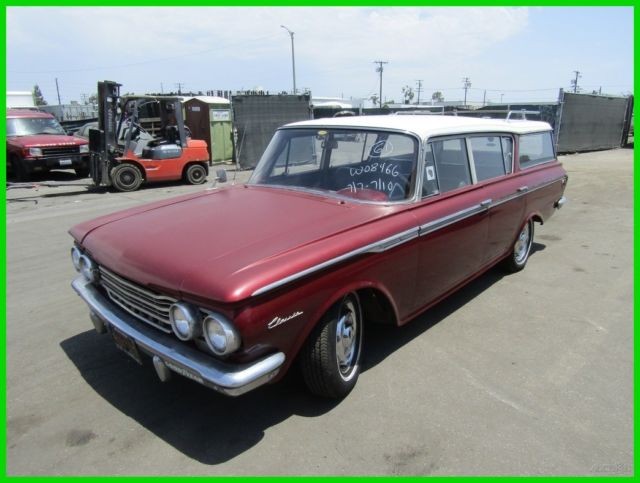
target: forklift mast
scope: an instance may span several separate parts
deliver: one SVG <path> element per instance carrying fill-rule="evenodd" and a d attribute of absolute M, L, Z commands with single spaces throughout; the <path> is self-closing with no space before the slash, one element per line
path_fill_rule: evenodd
<path fill-rule="evenodd" d="M 98 130 L 91 130 L 89 142 L 91 155 L 90 164 L 90 171 L 91 177 L 97 186 L 110 186 L 111 155 L 117 150 L 117 125 L 120 84 L 112 81 L 103 81 L 98 83 Z"/>

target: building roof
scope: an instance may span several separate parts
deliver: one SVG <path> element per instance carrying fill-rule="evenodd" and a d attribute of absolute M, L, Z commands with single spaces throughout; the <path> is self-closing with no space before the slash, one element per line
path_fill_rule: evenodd
<path fill-rule="evenodd" d="M 411 132 L 423 139 L 438 135 L 459 134 L 474 132 L 504 132 L 520 134 L 535 132 L 548 131 L 552 129 L 548 123 L 536 121 L 489 119 L 472 117 L 433 115 L 378 115 L 376 116 L 360 116 L 318 119 L 287 124 L 286 127 L 343 127 L 377 129 L 391 129 Z"/>
<path fill-rule="evenodd" d="M 226 98 L 214 96 L 191 96 L 187 97 L 183 97 L 183 102 L 186 102 L 195 99 L 208 104 L 230 104 L 230 101 Z"/>

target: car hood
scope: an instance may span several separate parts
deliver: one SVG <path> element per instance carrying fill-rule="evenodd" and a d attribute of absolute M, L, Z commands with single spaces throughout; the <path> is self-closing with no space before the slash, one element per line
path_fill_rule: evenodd
<path fill-rule="evenodd" d="M 368 223 L 397 211 L 398 207 L 358 203 L 289 190 L 254 186 L 236 186 L 165 201 L 109 215 L 74 227 L 70 232 L 89 252 L 97 262 L 124 277 L 155 290 L 177 294 L 184 294 L 225 303 L 233 303 L 251 296 L 259 288 L 371 242 L 370 236 L 382 238 L 385 233 L 373 233 L 365 228 Z M 337 240 L 336 236 L 347 230 L 350 236 Z"/>
<path fill-rule="evenodd" d="M 77 145 L 88 144 L 87 140 L 74 136 L 61 135 L 45 134 L 40 135 L 18 136 L 7 137 L 7 141 L 17 146 L 24 148 L 50 146 L 75 146 Z"/>

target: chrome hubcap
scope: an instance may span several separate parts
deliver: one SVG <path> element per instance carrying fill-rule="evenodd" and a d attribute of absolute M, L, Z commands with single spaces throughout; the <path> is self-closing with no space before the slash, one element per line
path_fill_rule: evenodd
<path fill-rule="evenodd" d="M 521 232 L 515 245 L 514 250 L 514 256 L 516 263 L 520 264 L 525 260 L 528 254 L 530 246 L 530 223 L 527 223 Z"/>
<path fill-rule="evenodd" d="M 348 374 L 352 369 L 356 361 L 358 333 L 358 322 L 356 309 L 352 301 L 348 301 L 342 306 L 337 324 L 336 337 L 336 356 L 340 372 L 344 375 Z"/>

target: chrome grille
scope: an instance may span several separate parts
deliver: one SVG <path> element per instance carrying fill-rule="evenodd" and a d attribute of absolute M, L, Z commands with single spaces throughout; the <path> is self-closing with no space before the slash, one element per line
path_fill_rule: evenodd
<path fill-rule="evenodd" d="M 79 154 L 80 150 L 79 145 L 74 145 L 70 146 L 44 147 L 42 148 L 43 156 L 48 157 L 55 157 L 67 155 L 75 155 Z"/>
<path fill-rule="evenodd" d="M 125 279 L 100 266 L 100 282 L 106 291 L 109 297 L 112 301 L 137 318 L 168 333 L 172 332 L 169 316 L 169 309 L 172 304 L 177 302 L 176 299 L 153 292 Z"/>

